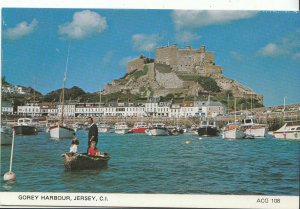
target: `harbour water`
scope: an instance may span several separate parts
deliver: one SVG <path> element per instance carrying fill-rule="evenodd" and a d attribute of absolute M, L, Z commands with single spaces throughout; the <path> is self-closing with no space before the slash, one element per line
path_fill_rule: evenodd
<path fill-rule="evenodd" d="M 10 146 L 1 146 L 1 184 L 0 191 L 39 192 L 91 192 L 128 193 L 211 194 L 258 195 L 299 195 L 299 156 L 300 141 L 272 139 L 270 135 L 266 138 L 247 140 L 224 140 L 220 137 L 213 137 L 207 138 L 189 134 L 184 134 L 177 136 L 153 137 L 142 134 L 128 134 L 124 135 L 108 134 L 100 135 L 98 147 L 112 156 L 107 168 L 96 171 L 65 171 L 61 154 L 68 151 L 72 140 L 58 140 L 50 139 L 48 133 L 40 133 L 35 136 L 17 136 L 15 140 L 15 147 L 12 171 L 16 173 L 17 181 L 13 183 L 3 182 L 3 174 L 9 170 Z M 85 152 L 87 147 L 87 132 L 81 130 L 76 134 L 80 141 L 79 152 Z"/>

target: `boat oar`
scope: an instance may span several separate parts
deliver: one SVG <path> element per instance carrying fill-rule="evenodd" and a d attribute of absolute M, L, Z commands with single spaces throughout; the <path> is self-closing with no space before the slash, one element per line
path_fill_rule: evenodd
<path fill-rule="evenodd" d="M 7 172 L 5 173 L 3 178 L 5 182 L 6 181 L 14 181 L 16 180 L 16 176 L 14 172 L 12 172 L 12 164 L 13 156 L 14 142 L 15 134 L 15 130 L 13 130 L 12 142 L 11 153 L 10 164 L 10 168 L 9 172 Z"/>

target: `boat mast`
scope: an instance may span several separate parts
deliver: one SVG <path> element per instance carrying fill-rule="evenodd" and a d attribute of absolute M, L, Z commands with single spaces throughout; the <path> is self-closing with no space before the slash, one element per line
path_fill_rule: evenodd
<path fill-rule="evenodd" d="M 64 93 L 65 85 L 67 77 L 68 62 L 69 56 L 69 50 L 70 46 L 69 44 L 68 49 L 67 58 L 66 63 L 64 77 L 63 83 L 62 94 L 62 109 L 61 118 L 61 122 L 63 125 L 64 117 Z"/>
<path fill-rule="evenodd" d="M 235 96 L 234 105 L 234 113 L 235 115 L 234 114 L 235 118 L 235 123 L 236 121 L 236 98 Z"/>

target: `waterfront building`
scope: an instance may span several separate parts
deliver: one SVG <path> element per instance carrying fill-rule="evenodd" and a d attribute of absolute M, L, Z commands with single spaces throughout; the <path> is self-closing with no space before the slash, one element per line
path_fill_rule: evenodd
<path fill-rule="evenodd" d="M 64 117 L 75 117 L 75 104 L 73 103 L 65 103 L 64 106 Z M 59 104 L 57 106 L 57 116 L 61 117 L 62 113 L 62 106 L 63 105 Z"/>
<path fill-rule="evenodd" d="M 48 102 L 44 102 L 40 104 L 40 112 L 42 116 L 51 116 L 49 117 L 53 116 L 51 117 L 57 116 L 57 111 L 56 104 Z"/>
<path fill-rule="evenodd" d="M 97 117 L 102 116 L 136 117 L 144 117 L 148 116 L 159 117 L 195 117 L 199 116 L 212 117 L 226 113 L 226 108 L 222 103 L 209 101 L 185 101 L 179 104 L 173 103 L 172 101 L 166 102 L 160 102 L 158 98 L 151 98 L 145 103 L 131 103 L 127 102 L 117 103 L 88 103 L 66 102 L 64 106 L 64 117 L 82 117 L 93 116 Z M 54 117 L 60 117 L 62 113 L 62 104 L 46 103 L 32 103 L 22 106 L 18 106 L 17 114 L 24 116 L 41 116 L 39 115 Z"/>
<path fill-rule="evenodd" d="M 209 101 L 195 101 L 194 103 L 198 108 L 198 114 L 196 115 L 207 117 L 215 117 L 218 115 L 222 115 L 226 113 L 226 108 L 221 102 L 217 102 L 208 100 Z"/>
<path fill-rule="evenodd" d="M 2 101 L 1 104 L 1 114 L 4 115 L 13 115 L 14 111 L 13 113 L 13 106 L 12 102 L 6 101 Z"/>
<path fill-rule="evenodd" d="M 41 114 L 40 107 L 38 103 L 28 103 L 22 106 L 18 106 L 17 109 L 17 113 L 18 115 L 27 116 L 32 116 L 30 117 L 36 116 L 40 116 Z"/>
<path fill-rule="evenodd" d="M 199 107 L 196 105 L 195 105 L 193 101 L 186 101 L 182 103 L 181 106 L 180 111 L 181 109 L 180 114 L 181 112 L 180 116 L 183 117 L 188 117 L 197 116 L 199 111 Z"/>

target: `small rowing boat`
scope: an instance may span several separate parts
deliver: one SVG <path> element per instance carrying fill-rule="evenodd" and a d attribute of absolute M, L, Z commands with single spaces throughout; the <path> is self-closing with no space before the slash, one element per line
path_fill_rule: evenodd
<path fill-rule="evenodd" d="M 102 154 L 98 156 L 94 156 L 88 155 L 85 153 L 65 153 L 61 155 L 64 157 L 64 165 L 66 170 L 97 170 L 107 166 L 108 160 L 110 159 L 110 155 L 107 153 L 100 153 Z"/>

